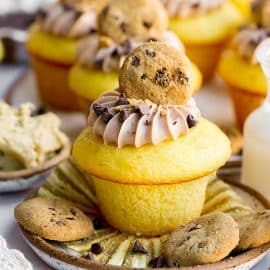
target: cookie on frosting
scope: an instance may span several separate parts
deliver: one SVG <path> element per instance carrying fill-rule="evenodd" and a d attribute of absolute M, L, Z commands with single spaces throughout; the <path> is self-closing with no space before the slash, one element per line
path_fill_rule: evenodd
<path fill-rule="evenodd" d="M 237 219 L 238 225 L 239 223 L 240 239 L 238 246 L 237 244 L 236 250 L 244 250 L 260 246 L 270 241 L 270 210 L 263 210 L 261 211 L 252 213 Z"/>
<path fill-rule="evenodd" d="M 152 38 L 157 39 L 161 38 L 168 25 L 168 18 L 165 10 L 160 1 L 146 0 L 112 0 L 109 4 L 105 6 L 98 19 L 99 31 L 103 34 L 111 37 L 115 41 L 119 43 L 123 42 L 128 39 L 136 41 L 146 41 Z"/>
<path fill-rule="evenodd" d="M 239 227 L 235 220 L 229 215 L 222 213 L 215 213 L 203 216 L 188 223 L 182 226 L 167 237 L 164 238 L 162 242 L 162 252 L 167 261 L 170 266 L 188 266 L 212 263 L 219 261 L 228 256 L 238 243 L 239 239 Z"/>
<path fill-rule="evenodd" d="M 44 198 L 35 198 L 23 202 L 15 208 L 15 216 L 21 226 L 32 233 L 48 240 L 63 241 L 73 241 L 82 239 L 90 236 L 93 232 L 93 226 L 91 220 L 81 211 L 65 201 L 61 200 L 55 200 Z"/>
<path fill-rule="evenodd" d="M 126 59 L 121 69 L 119 79 L 119 84 L 121 91 L 125 92 L 129 98 L 146 99 L 158 104 L 184 104 L 189 100 L 192 95 L 191 68 L 191 63 L 183 52 L 179 49 L 166 43 L 156 42 L 149 42 L 140 46 L 131 53 Z"/>

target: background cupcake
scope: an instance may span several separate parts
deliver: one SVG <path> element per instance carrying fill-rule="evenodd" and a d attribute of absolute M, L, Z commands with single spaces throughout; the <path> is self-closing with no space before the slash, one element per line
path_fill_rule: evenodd
<path fill-rule="evenodd" d="M 267 90 L 267 84 L 266 79 L 260 66 L 253 56 L 256 49 L 264 39 L 270 36 L 270 17 L 266 10 L 270 7 L 270 1 L 263 1 L 254 1 L 253 6 L 253 17 L 258 26 L 248 26 L 239 30 L 229 47 L 225 51 L 221 59 L 219 66 L 219 73 L 220 75 L 230 88 L 231 95 L 233 100 L 238 121 L 241 128 L 243 127 L 245 120 L 249 114 L 257 108 L 264 100 Z"/>
<path fill-rule="evenodd" d="M 208 180 L 214 176 L 214 172 L 225 163 L 230 154 L 230 144 L 228 139 L 215 125 L 200 117 L 200 113 L 192 97 L 193 92 L 191 83 L 192 73 L 191 64 L 183 52 L 177 48 L 164 43 L 156 42 L 150 42 L 142 45 L 135 49 L 126 59 L 120 73 L 118 90 L 106 93 L 93 103 L 90 110 L 89 127 L 83 131 L 75 143 L 73 150 L 73 156 L 78 165 L 88 174 L 93 175 L 99 206 L 104 217 L 110 225 L 124 232 L 149 236 L 159 235 L 170 232 L 188 220 L 200 215 L 203 207 Z"/>
<path fill-rule="evenodd" d="M 188 57 L 197 65 L 202 72 L 205 81 L 209 80 L 213 75 L 224 45 L 234 30 L 243 22 L 244 18 L 242 14 L 230 0 L 217 0 L 213 1 L 201 0 L 195 2 L 195 5 L 193 1 L 177 0 L 161 0 L 167 9 L 170 16 L 170 29 L 176 33 L 183 42 L 186 48 Z"/>
<path fill-rule="evenodd" d="M 29 37 L 27 43 L 28 50 L 31 56 L 33 67 L 42 99 L 48 104 L 63 109 L 75 109 L 77 108 L 74 96 L 68 86 L 68 74 L 70 67 L 75 63 L 76 49 L 79 39 L 96 30 L 96 15 L 102 7 L 105 1 L 82 1 L 63 0 L 45 7 L 40 11 L 34 24 L 29 31 Z"/>
<path fill-rule="evenodd" d="M 158 40 L 170 43 L 182 49 L 182 45 L 176 36 L 171 32 L 167 31 L 168 19 L 166 11 L 159 1 L 143 0 L 145 1 L 131 0 L 113 0 L 106 6 L 100 14 L 98 20 L 98 32 L 82 40 L 78 46 L 77 55 L 77 63 L 72 69 L 70 73 L 70 85 L 73 91 L 78 95 L 82 109 L 88 114 L 89 112 L 89 104 L 100 96 L 103 92 L 116 88 L 118 84 L 118 75 L 121 64 L 126 55 L 142 43 L 151 40 Z M 194 75 L 194 89 L 199 90 L 201 83 L 201 75 L 198 69 L 194 65 L 193 69 Z"/>

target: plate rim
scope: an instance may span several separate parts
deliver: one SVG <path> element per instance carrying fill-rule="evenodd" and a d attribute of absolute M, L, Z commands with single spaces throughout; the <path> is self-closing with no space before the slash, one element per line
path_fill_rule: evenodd
<path fill-rule="evenodd" d="M 19 226 L 20 230 L 22 234 L 26 241 L 40 250 L 44 252 L 48 255 L 71 265 L 88 269 L 101 270 L 130 270 L 134 268 L 124 266 L 118 266 L 110 265 L 84 259 L 80 257 L 73 256 L 62 250 L 54 246 L 47 241 L 38 236 L 31 233 L 27 231 L 20 225 Z M 256 258 L 266 252 L 270 249 L 270 241 L 262 246 L 248 250 L 240 254 L 233 257 L 229 257 L 224 260 L 211 264 L 177 268 L 158 268 L 161 270 L 179 270 L 177 269 L 186 270 L 218 270 L 227 269 L 233 267 L 239 266 L 252 260 Z M 261 202 L 266 209 L 270 209 L 270 201 L 266 198 L 260 193 L 253 189 L 241 183 L 229 180 L 223 180 L 231 185 L 235 186 L 243 190 L 251 195 Z M 30 191 L 25 200 L 35 197 L 38 189 L 35 189 Z M 143 270 L 149 270 L 153 268 L 151 268 L 147 267 Z"/>

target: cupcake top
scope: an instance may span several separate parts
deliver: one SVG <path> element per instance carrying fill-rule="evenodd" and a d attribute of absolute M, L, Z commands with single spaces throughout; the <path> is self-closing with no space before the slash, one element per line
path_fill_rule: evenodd
<path fill-rule="evenodd" d="M 96 31 L 97 27 L 97 14 L 104 4 L 105 0 L 100 1 L 78 0 L 80 1 L 72 0 L 59 0 L 58 2 L 48 5 L 42 8 L 39 12 L 37 18 L 42 30 L 52 34 L 58 36 L 77 39 Z"/>
<path fill-rule="evenodd" d="M 158 40 L 167 42 L 179 47 L 184 48 L 174 33 L 166 30 L 168 23 L 168 18 L 165 10 L 159 1 L 143 0 L 112 0 L 101 12 L 98 19 L 98 32 L 83 39 L 79 44 L 77 54 L 78 61 L 81 65 L 99 68 L 106 72 L 111 71 L 118 71 L 122 63 L 125 56 L 139 45 L 150 40 Z"/>
<path fill-rule="evenodd" d="M 168 12 L 170 16 L 175 17 L 185 18 L 188 17 L 197 16 L 213 10 L 221 6 L 225 1 L 226 0 L 161 0 Z"/>
<path fill-rule="evenodd" d="M 241 29 L 236 36 L 233 41 L 233 46 L 241 58 L 249 62 L 257 63 L 257 61 L 254 57 L 254 55 L 255 51 L 262 41 L 269 37 L 270 37 L 270 27 L 246 26 L 248 27 L 246 27 Z"/>
<path fill-rule="evenodd" d="M 119 147 L 130 145 L 137 147 L 147 144 L 151 144 L 155 145 L 169 139 L 176 139 L 181 135 L 187 133 L 189 129 L 197 125 L 200 118 L 200 111 L 196 106 L 195 102 L 191 97 L 192 93 L 190 85 L 190 63 L 182 51 L 174 47 L 164 43 L 156 42 L 142 44 L 127 57 L 123 66 L 120 72 L 120 88 L 115 91 L 108 92 L 103 95 L 91 105 L 90 114 L 88 121 L 90 127 L 95 134 L 102 137 L 105 144 L 113 144 Z"/>
<path fill-rule="evenodd" d="M 68 142 L 68 138 L 60 130 L 60 121 L 58 117 L 52 113 L 47 113 L 40 115 L 34 115 L 34 106 L 29 103 L 23 104 L 18 108 L 14 108 L 3 102 L 0 102 L 0 127 L 1 131 L 0 136 L 0 170 L 7 171 L 11 170 L 11 163 L 14 169 L 33 168 L 38 166 L 52 157 L 55 153 L 63 148 Z"/>

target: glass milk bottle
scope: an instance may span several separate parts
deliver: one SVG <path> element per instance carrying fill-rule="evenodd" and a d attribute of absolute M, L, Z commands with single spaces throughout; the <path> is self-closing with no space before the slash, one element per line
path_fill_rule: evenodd
<path fill-rule="evenodd" d="M 244 152 L 243 157 L 242 180 L 243 183 L 255 189 L 260 192 L 270 200 L 270 39 L 267 39 L 260 44 L 255 53 L 255 57 L 260 64 L 267 79 L 268 87 L 268 94 L 264 103 L 254 112 L 248 117 L 244 127 Z"/>

